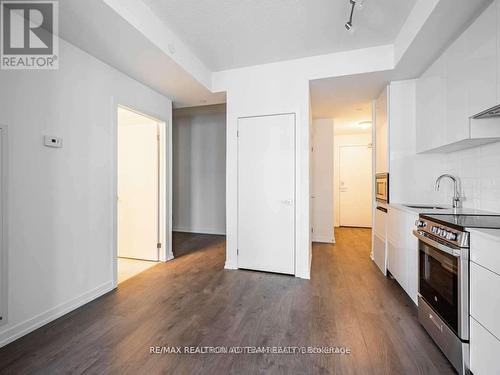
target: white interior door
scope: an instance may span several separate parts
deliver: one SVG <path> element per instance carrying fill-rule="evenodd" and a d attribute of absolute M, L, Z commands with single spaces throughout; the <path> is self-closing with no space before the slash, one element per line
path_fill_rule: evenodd
<path fill-rule="evenodd" d="M 365 227 L 371 227 L 372 223 L 372 147 L 365 145 L 357 146 L 341 146 L 339 152 L 339 162 L 340 168 L 339 175 L 339 204 L 340 226 Z"/>
<path fill-rule="evenodd" d="M 148 122 L 144 124 L 132 123 L 119 123 L 118 130 L 118 256 L 130 258 L 158 261 L 158 251 L 157 246 L 159 235 L 159 155 L 158 124 Z"/>
<path fill-rule="evenodd" d="M 289 274 L 295 274 L 295 114 L 290 114 L 238 119 L 238 267 L 248 269 Z"/>

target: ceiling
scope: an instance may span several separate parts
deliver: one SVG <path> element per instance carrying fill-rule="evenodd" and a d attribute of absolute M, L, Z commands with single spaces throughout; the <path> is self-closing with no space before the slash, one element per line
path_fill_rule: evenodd
<path fill-rule="evenodd" d="M 64 39 L 134 79 L 169 97 L 176 108 L 225 103 L 225 92 L 212 92 L 212 72 L 227 68 L 378 45 L 397 43 L 396 37 L 412 8 L 412 17 L 430 0 L 365 0 L 363 12 L 356 11 L 353 22 L 359 29 L 353 34 L 348 33 L 343 27 L 348 15 L 348 0 L 69 0 L 59 1 L 59 35 Z M 372 99 L 389 80 L 417 78 L 443 50 L 492 0 L 440 0 L 418 31 L 390 76 L 384 73 L 327 79 L 310 82 L 313 101 L 313 114 L 314 118 L 343 116 L 342 112 Z M 413 17 L 404 27 L 418 25 Z"/>
<path fill-rule="evenodd" d="M 168 27 L 174 31 L 211 70 L 216 71 L 259 64 L 388 44 L 392 44 L 414 5 L 417 0 L 365 0 L 362 10 L 356 8 L 353 22 L 356 28 L 354 33 L 348 33 L 344 27 L 350 10 L 348 0 L 169 0 L 142 0 Z"/>
<path fill-rule="evenodd" d="M 370 73 L 315 80 L 310 82 L 311 103 L 312 115 L 313 119 L 324 118 L 331 118 L 358 119 L 362 121 L 371 119 L 371 112 L 370 103 L 372 99 L 377 98 L 383 88 L 390 80 L 392 72 L 377 72 Z"/>
<path fill-rule="evenodd" d="M 371 123 L 372 117 L 371 112 L 371 108 L 367 106 L 368 110 L 361 113 L 359 115 L 347 118 L 334 118 L 334 135 L 370 134 L 372 133 Z M 361 125 L 367 125 L 362 127 Z"/>
<path fill-rule="evenodd" d="M 137 31 L 131 24 L 126 21 L 104 2 L 99 0 L 86 1 L 76 0 L 65 0 L 59 2 L 59 34 L 62 38 L 90 54 L 96 57 L 127 75 L 172 99 L 175 107 L 217 104 L 226 101 L 225 93 L 214 93 L 198 82 L 145 36 Z"/>

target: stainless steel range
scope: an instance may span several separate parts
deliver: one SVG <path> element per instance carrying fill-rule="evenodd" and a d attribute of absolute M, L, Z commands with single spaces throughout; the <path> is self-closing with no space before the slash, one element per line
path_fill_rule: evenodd
<path fill-rule="evenodd" d="M 419 240 L 419 285 L 418 316 L 420 322 L 456 369 L 459 374 L 469 374 L 469 362 L 469 234 L 464 227 L 453 223 L 456 220 L 448 218 L 444 220 L 445 215 L 420 215 L 420 219 L 416 223 L 416 228 L 413 233 Z M 458 215 L 447 215 L 454 217 Z"/>
<path fill-rule="evenodd" d="M 419 255 L 419 288 L 418 311 L 419 321 L 424 327 L 453 365 L 459 374 L 469 374 L 469 234 L 466 228 L 489 228 L 500 229 L 500 215 L 491 213 L 457 214 L 421 214 L 413 232 L 418 239 Z"/>

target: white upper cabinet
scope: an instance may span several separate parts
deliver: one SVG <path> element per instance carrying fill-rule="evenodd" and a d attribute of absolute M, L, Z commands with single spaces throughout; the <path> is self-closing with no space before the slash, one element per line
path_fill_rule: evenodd
<path fill-rule="evenodd" d="M 376 158 L 376 173 L 387 173 L 389 169 L 388 160 L 388 95 L 389 87 L 385 87 L 379 96 L 376 101 L 375 122 L 375 136 L 376 146 L 375 150 Z"/>
<path fill-rule="evenodd" d="M 497 21 L 496 3 L 481 14 L 478 18 L 455 42 L 447 51 L 445 55 L 446 67 L 446 82 L 447 140 L 451 143 L 463 140 L 468 137 L 469 118 L 476 114 L 497 104 Z"/>
<path fill-rule="evenodd" d="M 500 136 L 500 118 L 497 126 L 491 126 L 488 120 L 470 120 L 470 117 L 500 103 L 499 93 L 499 79 L 500 73 L 498 52 L 500 40 L 500 29 L 498 25 L 500 14 L 500 0 L 497 0 L 484 11 L 474 22 L 437 60 L 422 76 L 417 83 L 417 152 L 435 151 L 440 152 L 448 152 L 498 140 Z"/>
<path fill-rule="evenodd" d="M 417 152 L 422 152 L 440 147 L 446 144 L 446 94 L 445 60 L 442 55 L 422 76 L 417 82 L 416 87 L 416 119 L 417 123 L 416 132 L 416 146 Z"/>

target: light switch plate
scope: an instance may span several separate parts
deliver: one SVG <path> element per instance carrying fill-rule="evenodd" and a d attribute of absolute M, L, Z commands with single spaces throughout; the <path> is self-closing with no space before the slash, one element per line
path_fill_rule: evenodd
<path fill-rule="evenodd" d="M 48 135 L 44 136 L 44 145 L 48 147 L 58 148 L 62 148 L 62 138 L 51 136 L 46 136 Z"/>

